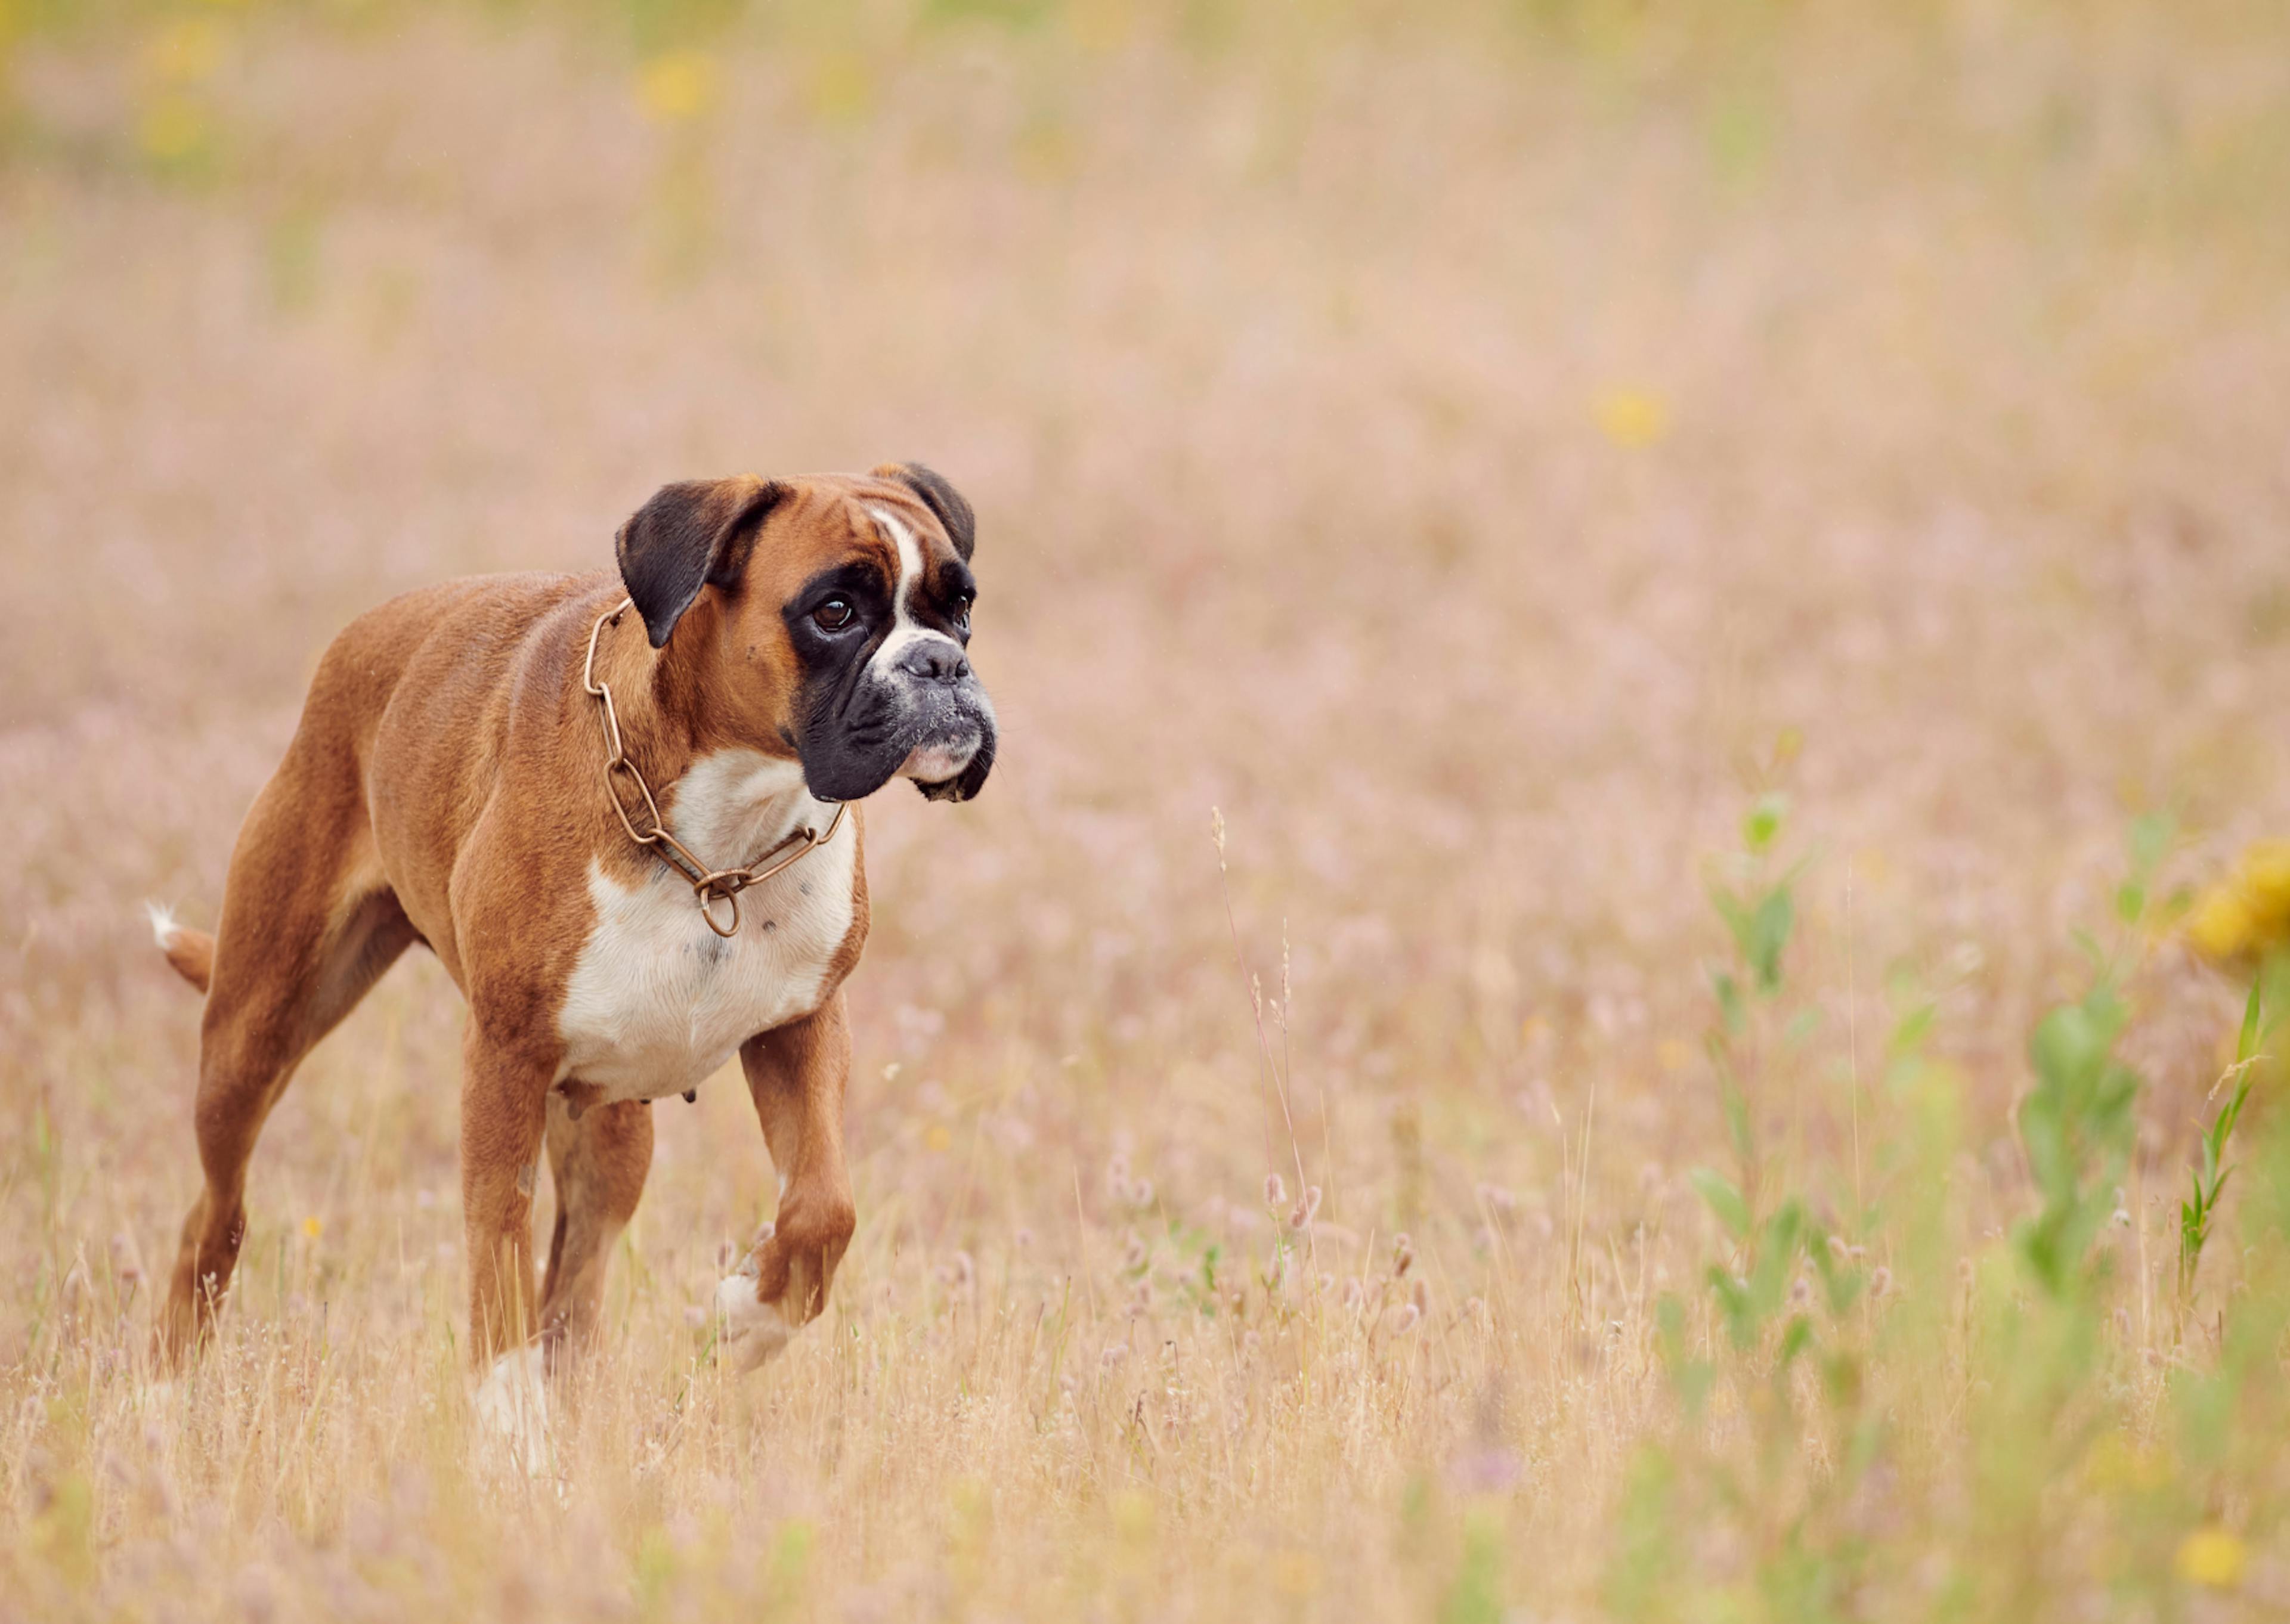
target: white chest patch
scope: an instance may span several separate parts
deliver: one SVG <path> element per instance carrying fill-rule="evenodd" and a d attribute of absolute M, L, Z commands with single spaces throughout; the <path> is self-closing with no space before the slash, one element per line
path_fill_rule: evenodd
<path fill-rule="evenodd" d="M 597 922 L 575 964 L 557 1023 L 566 1049 L 558 1078 L 594 1084 L 611 1100 L 657 1098 L 689 1090 L 725 1062 L 747 1038 L 815 1012 L 824 996 L 829 965 L 853 925 L 856 834 L 848 818 L 834 837 L 782 873 L 740 894 L 740 931 L 729 940 L 717 936 L 701 917 L 689 884 L 661 863 L 633 886 L 618 883 L 593 861 L 588 881 Z M 799 766 L 745 749 L 703 757 L 680 780 L 667 820 L 679 840 L 712 863 L 749 862 L 802 824 L 824 830 L 833 812 L 804 791 Z"/>

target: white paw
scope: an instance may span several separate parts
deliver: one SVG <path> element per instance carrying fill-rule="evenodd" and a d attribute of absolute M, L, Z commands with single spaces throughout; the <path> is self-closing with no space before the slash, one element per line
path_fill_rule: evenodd
<path fill-rule="evenodd" d="M 156 946 L 163 951 L 169 948 L 180 930 L 172 908 L 161 904 L 147 900 L 143 905 Z"/>
<path fill-rule="evenodd" d="M 757 1368 L 781 1351 L 793 1333 L 793 1328 L 774 1305 L 763 1302 L 757 1297 L 757 1278 L 754 1273 L 741 1272 L 723 1278 L 716 1292 L 716 1312 L 723 1332 L 718 1346 L 730 1367 L 741 1374 Z"/>
<path fill-rule="evenodd" d="M 481 1428 L 508 1447 L 517 1462 L 528 1474 L 538 1475 L 548 1467 L 549 1457 L 549 1428 L 543 1349 L 535 1343 L 499 1357 L 474 1396 L 473 1408 Z"/>

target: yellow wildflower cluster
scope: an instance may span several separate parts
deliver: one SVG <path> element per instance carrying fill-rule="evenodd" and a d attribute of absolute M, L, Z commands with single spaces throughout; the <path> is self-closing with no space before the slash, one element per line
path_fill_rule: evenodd
<path fill-rule="evenodd" d="M 2199 895 L 2187 921 L 2187 937 L 2202 954 L 2216 962 L 2258 955 L 2290 943 L 2290 840 L 2277 839 L 2256 842 L 2246 850 L 2234 870 Z"/>
<path fill-rule="evenodd" d="M 144 44 L 138 60 L 144 94 L 136 124 L 136 138 L 145 155 L 164 166 L 194 161 L 208 149 L 217 132 L 208 84 L 216 77 L 232 42 L 230 28 L 216 17 L 196 16 L 179 19 L 157 29 Z"/>
<path fill-rule="evenodd" d="M 2230 1589 L 2239 1585 L 2247 1564 L 2247 1550 L 2243 1541 L 2228 1530 L 2214 1526 L 2197 1530 L 2185 1537 L 2175 1553 L 2174 1568 L 2181 1578 L 2190 1583 L 2212 1588 Z"/>
<path fill-rule="evenodd" d="M 179 85 L 196 84 L 211 78 L 218 69 L 229 41 L 224 25 L 212 18 L 195 17 L 179 20 L 158 30 L 147 41 L 140 54 L 140 64 L 148 80 L 158 84 Z"/>
<path fill-rule="evenodd" d="M 1670 414 L 1666 398 L 1648 389 L 1621 387 L 1601 394 L 1593 403 L 1593 416 L 1601 432 L 1616 445 L 1631 450 L 1645 448 L 1662 439 L 1669 429 Z"/>
<path fill-rule="evenodd" d="M 637 78 L 637 102 L 645 115 L 655 122 L 670 124 L 691 122 L 711 111 L 719 95 L 720 74 L 715 60 L 700 50 L 676 50 L 654 57 L 642 66 Z"/>

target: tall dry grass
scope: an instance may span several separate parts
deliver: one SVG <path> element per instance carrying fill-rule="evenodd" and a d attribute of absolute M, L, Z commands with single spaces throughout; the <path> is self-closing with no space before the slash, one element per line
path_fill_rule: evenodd
<path fill-rule="evenodd" d="M 2179 1200 L 2244 989 L 2174 945 L 2170 893 L 2289 810 L 2290 28 L 2270 4 L 1348 6 L 148 5 L 10 0 L 0 172 L 0 1617 L 1589 1618 L 2260 1617 L 2290 1605 L 2281 1379 L 2283 1152 L 2263 1072 L 2191 1297 L 2177 1289 Z M 152 1292 L 192 1193 L 196 1004 L 148 946 L 144 898 L 210 922 L 236 821 L 281 750 L 317 650 L 360 607 L 452 572 L 601 564 L 617 520 L 669 477 L 861 465 L 894 455 L 943 468 L 981 512 L 979 662 L 1005 719 L 1005 762 L 976 805 L 870 808 L 876 933 L 855 983 L 857 1240 L 828 1316 L 760 1378 L 724 1380 L 700 1308 L 770 1201 L 766 1159 L 735 1078 L 666 1106 L 647 1201 L 614 1266 L 612 1328 L 539 1479 L 506 1468 L 466 1413 L 453 1121 L 458 1000 L 433 964 L 408 963 L 308 1063 L 263 1139 L 244 1266 L 219 1347 L 172 1388 L 145 1366 Z M 2100 1233 L 2055 1278 L 2030 1260 L 2030 1031 L 2091 984 L 2085 927 L 2128 996 L 2132 1115 L 2078 1139 L 2066 1198 Z M 1710 883 L 1793 903 L 1770 991 L 1709 904 Z M 2131 924 L 2110 924 L 2134 816 L 2178 815 Z M 1743 812 L 1778 793 L 1789 815 L 1742 849 Z"/>

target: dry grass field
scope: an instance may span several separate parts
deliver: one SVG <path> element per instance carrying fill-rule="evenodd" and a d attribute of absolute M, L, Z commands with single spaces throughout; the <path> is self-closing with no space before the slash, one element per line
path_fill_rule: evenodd
<path fill-rule="evenodd" d="M 2290 1128 L 2260 1036 L 2237 1048 L 2250 972 L 2189 951 L 2183 898 L 2290 816 L 2290 20 L 2275 0 L 1574 0 L 1245 8 L 1147 0 L 576 4 L 0 3 L 0 1620 L 2216 1620 L 2290 1612 Z M 1002 710 L 1002 764 L 972 805 L 887 791 L 868 809 L 876 932 L 853 986 L 855 1242 L 827 1314 L 773 1366 L 738 1381 L 715 1365 L 706 1304 L 773 1201 L 770 1166 L 736 1070 L 663 1104 L 647 1201 L 615 1259 L 608 1333 L 529 1472 L 472 1422 L 455 1146 L 460 999 L 433 960 L 410 958 L 304 1066 L 255 1158 L 246 1258 L 217 1344 L 172 1384 L 150 1366 L 152 1303 L 198 1177 L 189 1126 L 199 1004 L 150 947 L 146 899 L 211 926 L 236 822 L 282 751 L 318 651 L 361 608 L 453 573 L 603 564 L 617 523 L 669 478 L 862 466 L 896 456 L 946 470 L 981 514 L 977 661 Z M 2189 1276 L 2180 1204 L 2237 1079 L 2254 1080 L 2215 1223 Z"/>

